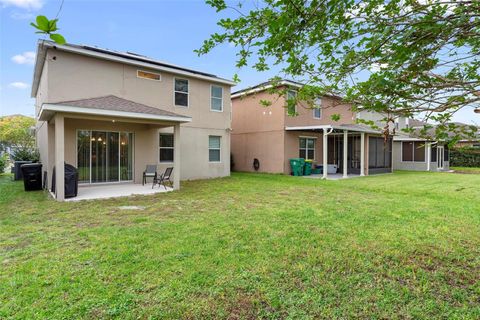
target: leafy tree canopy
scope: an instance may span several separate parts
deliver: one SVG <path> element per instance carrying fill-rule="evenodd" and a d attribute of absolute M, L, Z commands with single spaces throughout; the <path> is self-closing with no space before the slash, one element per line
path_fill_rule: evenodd
<path fill-rule="evenodd" d="M 223 32 L 213 34 L 196 52 L 205 55 L 221 43 L 231 43 L 238 49 L 237 67 L 251 66 L 259 71 L 269 70 L 273 66 L 280 66 L 282 73 L 306 84 L 298 93 L 298 99 L 312 101 L 315 96 L 329 94 L 340 95 L 356 107 L 383 113 L 388 123 L 398 116 L 412 117 L 420 115 L 426 119 L 441 123 L 448 123 L 455 112 L 466 107 L 478 107 L 480 100 L 480 0 L 371 0 L 367 1 L 347 0 L 265 0 L 253 8 L 244 9 L 243 2 L 231 7 L 223 0 L 207 0 L 208 4 L 220 11 L 233 9 L 237 17 L 221 19 L 218 23 Z"/>
<path fill-rule="evenodd" d="M 14 116 L 10 116 L 0 117 L 0 144 L 17 149 L 35 149 L 35 140 L 34 131 L 35 121 L 33 118 L 21 115 Z"/>

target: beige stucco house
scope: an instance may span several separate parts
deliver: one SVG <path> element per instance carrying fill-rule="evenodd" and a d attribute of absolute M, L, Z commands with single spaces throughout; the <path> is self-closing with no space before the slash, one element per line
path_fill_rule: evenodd
<path fill-rule="evenodd" d="M 143 172 L 147 164 L 156 164 L 160 173 L 167 167 L 173 167 L 174 188 L 179 188 L 180 180 L 229 176 L 230 172 L 230 146 L 231 112 L 230 89 L 234 82 L 209 74 L 151 59 L 137 54 L 120 52 L 93 47 L 67 44 L 60 45 L 44 40 L 39 41 L 31 95 L 36 99 L 37 141 L 44 170 L 47 174 L 48 184 L 52 185 L 52 171 L 55 166 L 56 200 L 63 200 L 64 162 L 78 168 L 80 184 L 123 183 L 141 183 Z"/>
<path fill-rule="evenodd" d="M 232 122 L 231 145 L 234 167 L 236 171 L 252 171 L 291 174 L 289 158 L 303 158 L 312 160 L 314 165 L 327 164 L 345 177 L 349 175 L 365 175 L 377 173 L 392 172 L 392 143 L 391 138 L 385 143 L 381 130 L 373 130 L 370 126 L 358 124 L 356 119 L 377 120 L 380 116 L 366 112 L 354 112 L 350 105 L 343 103 L 340 97 L 326 96 L 316 100 L 315 107 L 300 101 L 294 106 L 297 116 L 288 116 L 287 111 L 287 96 L 294 96 L 302 83 L 284 80 L 275 83 L 275 87 L 286 90 L 287 94 L 281 96 L 268 90 L 274 85 L 269 81 L 250 88 L 232 93 Z M 261 105 L 262 100 L 270 101 L 271 105 L 267 107 Z M 330 170 L 323 170 L 323 177 L 327 178 Z M 340 116 L 338 121 L 331 120 L 334 114 Z"/>

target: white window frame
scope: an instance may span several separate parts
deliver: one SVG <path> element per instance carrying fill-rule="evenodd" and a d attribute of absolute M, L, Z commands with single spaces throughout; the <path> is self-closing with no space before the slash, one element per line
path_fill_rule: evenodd
<path fill-rule="evenodd" d="M 163 161 L 160 159 L 161 153 L 161 149 L 171 149 L 174 151 L 175 146 L 175 142 L 173 139 L 173 147 L 163 147 L 160 145 L 161 141 L 160 135 L 169 135 L 173 137 L 173 133 L 164 132 L 160 132 L 158 136 L 159 138 L 158 143 L 159 147 L 158 162 L 164 164 L 173 163 L 174 158 L 172 161 L 168 160 L 169 161 Z M 174 157 L 174 154 L 173 155 Z"/>
<path fill-rule="evenodd" d="M 209 149 L 208 157 L 209 163 L 221 163 L 222 161 L 221 149 L 222 145 L 222 138 L 221 136 L 213 135 L 208 135 L 208 151 Z M 210 148 L 210 137 L 218 137 L 220 142 L 220 147 L 218 148 Z M 219 160 L 217 161 L 211 161 L 210 158 L 210 150 L 219 150 Z"/>
<path fill-rule="evenodd" d="M 137 69 L 136 74 L 137 78 L 147 80 L 158 82 L 160 82 L 162 78 L 160 73 L 157 73 L 145 70 Z M 148 74 L 158 75 L 159 77 L 158 81 L 157 79 L 144 78 L 146 77 L 139 76 L 139 72 L 150 73 Z"/>
<path fill-rule="evenodd" d="M 189 79 L 184 78 L 180 78 L 174 77 L 173 80 L 173 87 L 174 91 L 173 98 L 173 102 L 174 106 L 184 108 L 189 108 L 190 104 L 189 99 L 190 95 L 190 90 Z M 180 93 L 187 94 L 187 106 L 179 105 L 177 105 L 175 99 L 175 95 L 176 93 Z M 176 80 L 183 80 L 187 81 L 187 92 L 179 91 L 175 90 L 175 84 Z"/>
<path fill-rule="evenodd" d="M 288 100 L 290 99 L 289 97 L 289 93 L 294 93 L 295 98 L 297 97 L 298 93 L 296 90 L 288 90 L 287 93 L 286 97 L 287 105 L 287 115 L 289 115 L 288 108 L 289 107 L 288 104 Z M 296 115 L 297 111 L 297 103 L 295 103 L 294 108 L 294 112 Z"/>
<path fill-rule="evenodd" d="M 315 106 L 316 106 L 313 110 L 313 118 L 316 119 L 321 119 L 322 117 L 322 110 L 321 106 L 322 104 L 322 100 L 321 98 L 317 98 L 316 100 L 315 98 Z M 321 112 L 320 113 L 320 115 L 318 118 L 315 113 L 317 111 Z"/>
<path fill-rule="evenodd" d="M 215 85 L 210 85 L 210 111 L 217 112 L 223 112 L 223 89 L 225 89 L 221 86 Z M 213 109 L 212 106 L 212 99 L 221 99 L 221 109 L 219 110 Z M 215 98 L 212 94 L 213 87 L 216 87 L 221 89 L 222 91 L 221 96 L 220 98 L 216 97 Z"/>
<path fill-rule="evenodd" d="M 315 161 L 316 159 L 316 147 L 317 137 L 307 136 L 299 136 L 298 139 L 299 137 L 298 143 L 299 141 L 299 148 L 298 150 L 300 155 L 300 150 L 305 150 L 305 156 L 306 156 L 305 160 L 310 160 Z M 308 149 L 308 145 L 307 140 L 313 140 L 314 144 L 313 145 L 313 149 L 309 148 Z M 305 144 L 305 148 L 301 148 L 300 145 L 300 139 L 306 139 Z M 313 150 L 313 155 L 314 155 L 313 159 L 308 159 L 308 152 L 309 150 Z"/>

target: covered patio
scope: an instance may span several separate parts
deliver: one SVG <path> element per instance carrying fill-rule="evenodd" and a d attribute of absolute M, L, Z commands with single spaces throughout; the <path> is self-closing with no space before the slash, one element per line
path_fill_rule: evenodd
<path fill-rule="evenodd" d="M 75 200 L 117 197 L 138 194 L 148 194 L 168 191 L 164 187 L 151 189 L 151 181 L 144 186 L 141 185 L 143 172 L 147 165 L 158 164 L 158 149 L 159 129 L 173 126 L 173 163 L 169 166 L 173 167 L 172 181 L 174 189 L 180 189 L 180 124 L 190 122 L 191 118 L 114 96 L 101 97 L 56 103 L 43 103 L 39 113 L 39 119 L 46 122 L 47 140 L 43 142 L 42 147 L 44 153 L 42 158 L 48 160 L 43 169 L 46 173 L 48 186 L 52 186 L 54 172 L 55 185 L 54 196 L 57 201 L 65 201 L 65 163 L 72 165 L 78 170 L 79 189 L 77 197 L 68 200 Z"/>
<path fill-rule="evenodd" d="M 384 170 L 391 170 L 391 155 L 387 160 L 385 154 L 391 151 L 391 146 L 389 150 L 379 148 L 377 153 L 376 139 L 382 139 L 382 132 L 374 129 L 365 125 L 353 124 L 341 124 L 339 125 L 329 125 L 286 127 L 285 131 L 303 133 L 312 132 L 321 133 L 321 162 L 318 163 L 324 166 L 322 175 L 311 175 L 312 178 L 318 177 L 334 180 L 355 177 L 359 177 L 374 173 L 384 172 Z M 325 170 L 326 166 L 335 166 L 339 170 L 335 173 L 329 173 L 329 170 Z M 377 168 L 377 162 L 380 163 Z"/>
<path fill-rule="evenodd" d="M 151 182 L 144 185 L 132 183 L 123 183 L 121 184 L 85 185 L 81 185 L 78 190 L 78 194 L 76 197 L 64 199 L 67 201 L 75 201 L 88 200 L 103 199 L 141 195 L 148 195 L 173 191 L 173 188 L 169 187 L 158 186 L 158 185 L 153 188 Z"/>

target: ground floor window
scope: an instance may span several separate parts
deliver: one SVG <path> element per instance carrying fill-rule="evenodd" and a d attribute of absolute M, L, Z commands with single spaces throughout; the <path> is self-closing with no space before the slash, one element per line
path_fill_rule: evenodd
<path fill-rule="evenodd" d="M 79 175 L 79 182 L 88 183 L 129 181 L 133 180 L 133 133 L 125 132 L 96 131 L 84 130 L 79 130 L 77 133 L 77 164 Z"/>
<path fill-rule="evenodd" d="M 308 160 L 314 160 L 315 158 L 315 138 L 308 138 L 303 137 L 299 138 L 299 157 Z"/>
<path fill-rule="evenodd" d="M 173 134 L 167 133 L 160 133 L 159 138 L 159 162 L 166 162 L 170 163 L 173 162 L 174 158 L 174 139 Z"/>
<path fill-rule="evenodd" d="M 413 142 L 414 141 L 403 141 L 402 144 L 402 161 L 405 162 L 425 162 L 425 142 L 421 141 L 421 142 L 417 141 Z"/>
<path fill-rule="evenodd" d="M 212 162 L 220 162 L 221 158 L 220 156 L 221 152 L 221 137 L 219 136 L 209 136 L 209 161 Z"/>

